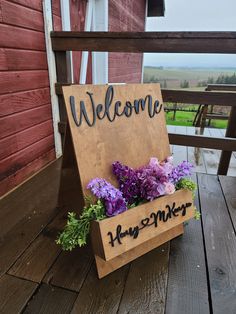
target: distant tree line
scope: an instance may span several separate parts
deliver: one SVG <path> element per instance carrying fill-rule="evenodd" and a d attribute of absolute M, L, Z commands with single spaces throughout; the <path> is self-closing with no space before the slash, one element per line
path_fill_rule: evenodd
<path fill-rule="evenodd" d="M 161 80 L 153 75 L 149 78 L 148 79 L 148 80 L 144 78 L 144 82 L 156 83 L 160 83 L 161 88 L 167 88 L 167 81 L 165 80 Z"/>
<path fill-rule="evenodd" d="M 185 81 L 180 82 L 180 88 L 189 88 L 189 82 L 187 80 L 183 80 Z"/>
<path fill-rule="evenodd" d="M 208 85 L 209 84 L 236 84 L 236 73 L 232 74 L 234 75 L 225 75 L 223 74 L 219 75 L 215 80 L 214 77 L 208 77 L 208 79 L 206 80 L 199 81 L 197 86 L 200 87 L 204 87 Z"/>

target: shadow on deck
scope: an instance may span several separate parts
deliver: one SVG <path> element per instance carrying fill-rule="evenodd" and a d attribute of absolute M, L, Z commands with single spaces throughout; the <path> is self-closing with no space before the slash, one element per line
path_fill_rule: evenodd
<path fill-rule="evenodd" d="M 31 179 L 6 196 L 1 201 L 0 222 L 0 313 L 80 313 L 182 313 L 234 313 L 236 306 L 236 239 L 235 235 L 236 219 L 236 178 L 197 173 L 194 177 L 198 182 L 196 204 L 202 215 L 201 221 L 192 220 L 185 228 L 184 235 L 150 252 L 102 279 L 98 281 L 93 257 L 90 247 L 79 248 L 71 252 L 61 252 L 60 247 L 55 244 L 55 239 L 65 223 L 67 209 L 60 209 L 56 207 L 61 160 L 57 160 Z M 193 148 L 173 146 L 173 152 L 180 160 L 187 159 L 193 161 Z M 214 173 L 207 166 L 212 160 L 206 157 L 208 153 L 202 149 L 201 172 Z"/>

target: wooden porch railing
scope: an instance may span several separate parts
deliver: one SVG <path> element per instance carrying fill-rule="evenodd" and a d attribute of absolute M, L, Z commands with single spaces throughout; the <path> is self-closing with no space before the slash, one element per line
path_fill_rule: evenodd
<path fill-rule="evenodd" d="M 69 71 L 70 67 L 68 63 L 67 53 L 71 50 L 80 51 L 97 51 L 120 52 L 148 52 L 187 53 L 225 53 L 236 54 L 236 32 L 140 32 L 136 33 L 124 32 L 120 33 L 102 32 L 51 32 L 52 46 L 56 56 L 58 82 L 56 85 L 56 90 L 59 97 L 60 115 L 62 122 L 59 127 L 62 131 L 63 125 L 66 121 L 66 115 L 63 100 L 61 93 L 61 85 L 70 84 L 70 75 Z M 235 110 L 231 110 L 228 127 L 231 131 L 229 137 L 223 138 L 204 137 L 197 135 L 191 135 L 169 134 L 170 144 L 217 149 L 229 152 L 236 151 L 236 129 L 235 125 L 236 117 L 236 93 L 232 92 L 226 92 L 204 91 L 200 92 L 173 90 L 162 90 L 164 102 L 168 101 L 192 104 L 203 104 L 227 106 L 231 106 Z M 218 170 L 218 174 L 227 174 L 229 164 L 229 160 L 222 154 Z"/>

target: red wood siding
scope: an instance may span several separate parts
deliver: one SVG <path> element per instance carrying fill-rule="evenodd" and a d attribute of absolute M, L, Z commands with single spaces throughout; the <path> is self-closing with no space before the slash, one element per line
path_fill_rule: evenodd
<path fill-rule="evenodd" d="M 55 158 L 54 142 L 50 98 L 49 82 L 46 57 L 42 0 L 0 0 L 0 135 L 0 196 L 9 191 Z M 145 22 L 145 0 L 123 0 L 119 1 L 109 0 L 109 31 L 143 31 Z M 110 53 L 109 58 L 109 82 L 140 82 L 142 73 L 142 54 L 122 54 Z M 87 1 L 83 0 L 70 0 L 71 12 L 71 28 L 75 31 L 84 31 L 86 6 Z M 60 6 L 60 0 L 52 0 L 53 24 L 55 30 L 62 30 Z M 78 84 L 81 62 L 81 52 L 73 52 L 74 81 Z M 90 53 L 89 58 L 86 83 L 92 83 L 92 61 Z"/>
<path fill-rule="evenodd" d="M 55 158 L 53 127 L 52 122 L 52 113 L 50 99 L 49 81 L 47 67 L 47 61 L 45 49 L 44 27 L 42 7 L 42 0 L 14 0 L 10 1 L 6 0 L 0 0 L 0 111 L 0 195 L 4 194 L 44 166 Z M 54 13 L 58 12 L 58 5 L 59 1 L 54 1 Z M 60 17 L 55 18 L 58 29 L 60 26 Z"/>
<path fill-rule="evenodd" d="M 118 1 L 114 0 L 109 0 L 109 31 L 145 31 L 145 12 L 146 0 L 122 0 Z M 142 54 L 122 53 L 109 53 L 109 82 L 126 83 L 137 83 L 141 82 L 142 76 L 142 61 L 143 59 Z"/>
<path fill-rule="evenodd" d="M 70 0 L 70 4 L 71 24 L 71 30 L 74 31 L 84 31 L 85 18 L 87 1 L 81 0 Z M 74 77 L 74 81 L 75 83 L 79 83 L 80 76 L 81 60 L 82 53 L 80 52 L 73 52 L 73 63 Z M 91 53 L 89 53 L 87 72 L 86 83 L 88 84 L 92 83 L 92 62 Z"/>

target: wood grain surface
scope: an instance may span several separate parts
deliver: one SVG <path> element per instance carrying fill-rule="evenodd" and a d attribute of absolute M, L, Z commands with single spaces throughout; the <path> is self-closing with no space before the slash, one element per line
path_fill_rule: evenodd
<path fill-rule="evenodd" d="M 32 296 L 37 287 L 37 284 L 29 281 L 7 275 L 4 275 L 0 280 L 0 313 L 2 314 L 19 313 L 23 310 L 31 296 Z"/>
<path fill-rule="evenodd" d="M 76 109 L 79 117 L 79 101 L 84 99 L 88 114 L 91 118 L 92 110 L 87 93 L 85 92 L 92 92 L 96 104 L 104 103 L 107 86 L 78 85 L 64 86 L 63 90 L 72 137 L 77 162 L 84 194 L 88 193 L 86 186 L 91 179 L 97 177 L 101 177 L 116 185 L 116 180 L 112 174 L 111 166 L 114 161 L 118 160 L 132 167 L 139 167 L 149 162 L 150 157 L 157 156 L 159 160 L 163 160 L 170 155 L 169 144 L 163 108 L 160 113 L 151 118 L 148 116 L 147 107 L 144 111 L 137 114 L 133 111 L 132 115 L 128 118 L 126 116 L 118 117 L 111 123 L 107 118 L 101 120 L 97 119 L 96 126 L 90 127 L 83 121 L 80 127 L 76 126 L 71 113 L 69 99 L 71 95 L 75 96 Z M 123 109 L 126 100 L 132 102 L 136 99 L 145 98 L 148 94 L 152 95 L 154 102 L 157 98 L 162 105 L 162 99 L 159 84 L 148 84 L 140 85 L 131 84 L 129 85 L 118 85 L 114 86 L 114 99 L 111 106 L 111 112 L 114 112 L 114 102 L 120 100 L 122 103 L 121 108 Z"/>
<path fill-rule="evenodd" d="M 202 214 L 203 226 L 207 260 L 211 294 L 212 311 L 216 314 L 222 314 L 223 312 L 234 313 L 236 306 L 236 275 L 235 271 L 236 267 L 236 261 L 235 257 L 236 247 L 236 241 L 235 232 L 232 224 L 221 188 L 216 176 L 208 175 L 198 174 L 198 181 Z"/>
<path fill-rule="evenodd" d="M 94 224 L 99 224 L 99 232 L 92 227 L 91 236 L 92 241 L 95 242 L 94 248 L 96 254 L 108 261 L 113 258 L 126 252 L 151 239 L 156 237 L 164 232 L 169 230 L 179 225 L 193 217 L 195 211 L 191 192 L 187 190 L 179 190 L 173 194 L 164 196 L 147 203 L 138 206 L 128 210 L 116 216 L 99 221 L 95 221 Z M 111 246 L 109 233 L 110 231 L 115 239 L 116 235 L 116 230 L 118 225 L 122 226 L 122 232 L 124 232 L 131 227 L 133 228 L 137 226 L 140 228 L 143 226 L 142 221 L 146 221 L 150 218 L 150 223 L 154 222 L 150 217 L 151 213 L 160 210 L 165 212 L 166 216 L 169 210 L 165 207 L 168 205 L 172 208 L 174 203 L 176 208 L 180 207 L 188 203 L 191 205 L 186 210 L 186 214 L 184 217 L 180 212 L 177 217 L 173 217 L 165 221 L 158 219 L 158 227 L 151 226 L 139 231 L 138 237 L 134 239 L 133 236 L 128 236 L 121 238 L 121 245 L 115 241 L 114 246 Z M 102 252 L 99 251 L 99 247 L 95 247 L 98 239 L 101 241 Z"/>

